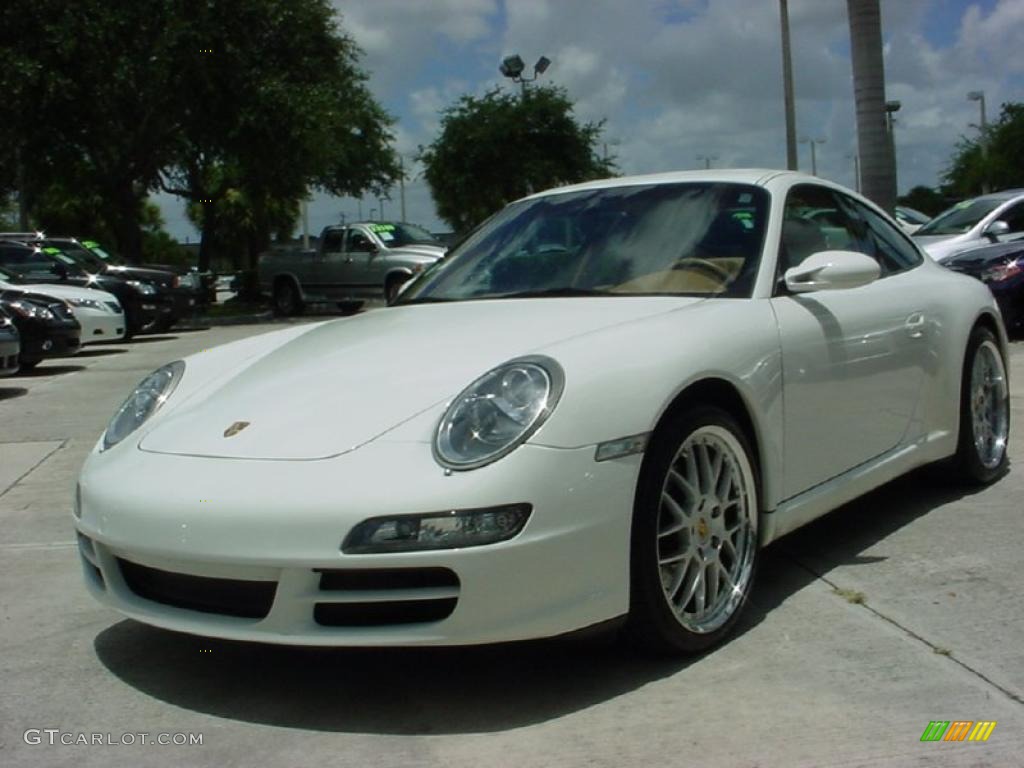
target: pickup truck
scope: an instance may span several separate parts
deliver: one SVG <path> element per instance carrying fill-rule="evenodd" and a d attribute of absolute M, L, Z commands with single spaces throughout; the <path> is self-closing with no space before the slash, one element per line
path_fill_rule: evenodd
<path fill-rule="evenodd" d="M 268 251 L 259 257 L 258 274 L 261 292 L 271 297 L 277 312 L 283 315 L 300 314 L 308 303 L 334 302 L 344 311 L 354 311 L 369 297 L 393 300 L 405 282 L 440 259 L 446 251 L 445 246 L 426 230 L 412 224 L 397 222 L 358 222 L 345 226 L 328 226 L 322 231 L 316 250 L 293 249 Z"/>

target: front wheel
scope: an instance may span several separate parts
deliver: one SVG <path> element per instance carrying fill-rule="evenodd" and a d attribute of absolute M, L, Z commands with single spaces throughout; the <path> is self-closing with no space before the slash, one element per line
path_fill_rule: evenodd
<path fill-rule="evenodd" d="M 979 326 L 974 329 L 968 342 L 962 376 L 958 449 L 953 461 L 957 476 L 966 483 L 978 485 L 988 483 L 1000 476 L 1006 470 L 1010 414 L 1009 389 L 1004 360 L 996 337 L 989 329 Z"/>
<path fill-rule="evenodd" d="M 752 452 L 743 430 L 728 412 L 713 406 L 695 406 L 677 414 L 656 433 L 642 469 L 635 503 L 631 541 L 631 604 L 626 634 L 645 648 L 659 653 L 696 654 L 717 644 L 731 632 L 745 605 L 754 580 L 757 562 L 759 498 L 757 476 Z"/>
<path fill-rule="evenodd" d="M 304 309 L 304 304 L 296 284 L 291 279 L 280 279 L 275 286 L 273 294 L 274 307 L 278 315 L 287 317 L 301 314 Z"/>

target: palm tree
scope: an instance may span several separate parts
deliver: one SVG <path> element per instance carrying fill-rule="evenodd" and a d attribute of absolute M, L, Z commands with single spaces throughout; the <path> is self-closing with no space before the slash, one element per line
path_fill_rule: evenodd
<path fill-rule="evenodd" d="M 862 193 L 885 210 L 892 212 L 895 206 L 896 192 L 895 159 L 888 132 L 885 108 L 886 103 L 879 0 L 847 0 L 851 45 L 857 124 L 858 145 L 861 169 Z"/>

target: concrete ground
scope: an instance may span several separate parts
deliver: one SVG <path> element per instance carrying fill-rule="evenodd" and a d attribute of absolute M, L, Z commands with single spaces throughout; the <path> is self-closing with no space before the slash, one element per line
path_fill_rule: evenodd
<path fill-rule="evenodd" d="M 638 659 L 601 640 L 564 640 L 462 650 L 309 650 L 222 642 L 162 631 L 129 621 L 93 602 L 83 587 L 69 516 L 76 473 L 115 408 L 138 380 L 164 362 L 273 327 L 238 326 L 144 338 L 131 345 L 92 347 L 73 360 L 43 364 L 31 375 L 0 382 L 0 766 L 213 765 L 465 766 L 697 766 L 1024 765 L 1024 474 L 1019 463 L 994 486 L 968 494 L 944 484 L 940 473 L 927 470 L 895 482 L 783 540 L 765 552 L 751 607 L 737 636 L 715 652 L 687 662 Z M 930 720 L 990 720 L 998 723 L 987 743 L 922 743 L 919 739 Z M 1024 424 L 1024 342 L 1012 351 L 1015 424 Z M 202 734 L 202 745 L 143 745 L 141 734 Z M 59 744 L 95 733 L 135 744 Z M 1015 428 L 1010 456 L 1024 457 L 1024 430 Z M 53 746 L 45 729 L 58 729 Z"/>

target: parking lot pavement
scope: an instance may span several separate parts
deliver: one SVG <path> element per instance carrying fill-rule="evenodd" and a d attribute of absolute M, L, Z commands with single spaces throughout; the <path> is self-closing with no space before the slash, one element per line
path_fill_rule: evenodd
<path fill-rule="evenodd" d="M 274 327 L 247 325 L 145 338 L 132 345 L 96 347 L 65 363 L 43 363 L 34 375 L 0 382 L 0 639 L 0 765 L 206 765 L 549 766 L 698 765 L 703 766 L 1024 765 L 1024 575 L 1018 562 L 1024 541 L 1024 472 L 1017 463 L 997 485 L 970 494 L 948 486 L 934 469 L 899 480 L 774 545 L 765 552 L 750 611 L 736 637 L 712 654 L 687 662 L 639 659 L 604 641 L 575 639 L 469 649 L 409 650 L 313 650 L 239 644 L 169 633 L 123 619 L 93 602 L 83 588 L 69 517 L 74 477 L 109 416 L 140 377 L 167 361 Z M 998 723 L 987 743 L 922 743 L 919 738 L 930 720 L 990 720 Z M 1012 348 L 1013 419 L 1024 422 L 1024 342 Z M 202 746 L 145 746 L 140 734 L 202 734 Z M 79 734 L 135 744 L 50 746 L 45 729 L 59 729 L 54 739 L 77 740 Z M 1010 459 L 1024 457 L 1024 432 L 1014 429 Z"/>

